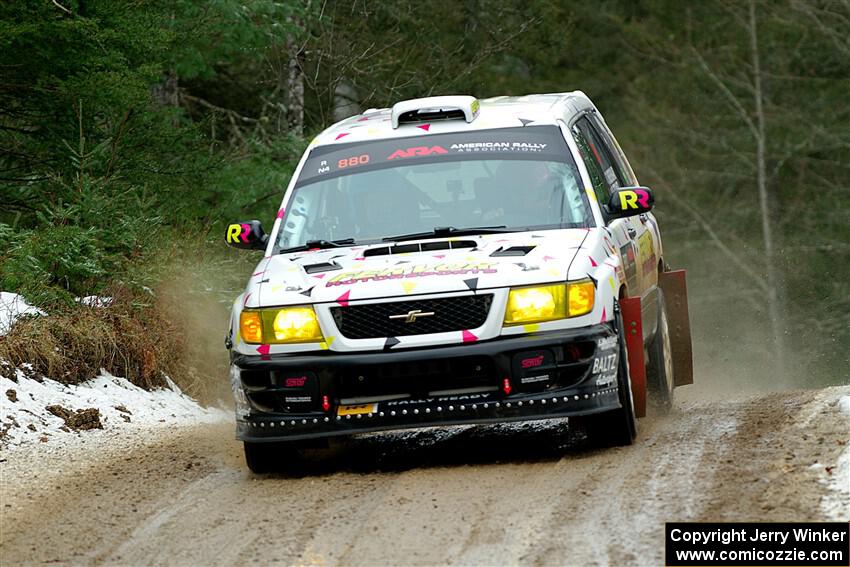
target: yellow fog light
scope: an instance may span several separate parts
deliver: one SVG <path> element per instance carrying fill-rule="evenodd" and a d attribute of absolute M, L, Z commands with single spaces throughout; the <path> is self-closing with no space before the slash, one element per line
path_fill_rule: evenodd
<path fill-rule="evenodd" d="M 321 341 L 323 338 L 314 309 L 310 306 L 283 308 L 273 313 L 272 326 L 274 339 L 268 342 L 290 343 L 301 342 L 312 342 Z"/>
<path fill-rule="evenodd" d="M 242 311 L 240 314 L 240 334 L 244 342 L 254 344 L 259 344 L 263 342 L 262 322 L 260 312 L 256 311 Z"/>
<path fill-rule="evenodd" d="M 566 303 L 566 287 L 563 284 L 510 289 L 504 320 L 504 325 L 513 325 L 539 322 L 565 318 L 567 314 Z"/>
<path fill-rule="evenodd" d="M 581 280 L 583 281 L 571 282 L 567 285 L 568 293 L 568 317 L 574 317 L 588 313 L 593 309 L 595 298 L 595 287 L 592 281 L 588 280 Z"/>

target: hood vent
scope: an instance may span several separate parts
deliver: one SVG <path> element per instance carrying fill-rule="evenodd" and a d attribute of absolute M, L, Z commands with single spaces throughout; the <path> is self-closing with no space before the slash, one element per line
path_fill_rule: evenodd
<path fill-rule="evenodd" d="M 531 245 L 529 246 L 513 246 L 506 248 L 500 248 L 489 255 L 492 257 L 499 257 L 522 256 L 526 255 L 537 246 Z"/>
<path fill-rule="evenodd" d="M 304 269 L 307 274 L 312 274 L 325 272 L 337 270 L 342 269 L 342 266 L 332 261 L 333 262 L 317 263 L 318 264 L 305 265 Z"/>
<path fill-rule="evenodd" d="M 477 244 L 474 240 L 446 240 L 444 241 L 431 241 L 427 242 L 398 244 L 391 246 L 381 247 L 368 249 L 363 252 L 363 257 L 405 254 L 408 253 L 427 252 L 443 250 L 472 249 L 476 248 Z"/>

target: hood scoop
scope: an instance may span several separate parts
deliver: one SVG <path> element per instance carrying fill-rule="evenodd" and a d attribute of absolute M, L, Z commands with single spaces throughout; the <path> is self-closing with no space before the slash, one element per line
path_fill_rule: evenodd
<path fill-rule="evenodd" d="M 415 243 L 406 243 L 368 249 L 363 252 L 363 257 L 381 256 L 402 254 L 420 252 L 427 252 L 443 250 L 468 249 L 473 249 L 477 247 L 477 242 L 472 240 L 446 240 L 444 241 L 434 241 Z"/>
<path fill-rule="evenodd" d="M 331 271 L 342 269 L 342 266 L 332 261 L 331 262 L 327 262 L 307 265 L 303 266 L 306 273 L 311 274 L 326 272 Z"/>
<path fill-rule="evenodd" d="M 525 256 L 537 246 L 531 245 L 525 245 L 523 246 L 513 246 L 506 248 L 500 248 L 489 255 L 492 257 L 508 257 Z"/>

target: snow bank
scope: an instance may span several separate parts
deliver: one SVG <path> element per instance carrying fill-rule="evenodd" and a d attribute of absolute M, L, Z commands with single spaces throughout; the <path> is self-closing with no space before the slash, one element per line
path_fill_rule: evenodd
<path fill-rule="evenodd" d="M 25 315 L 45 315 L 45 313 L 37 308 L 28 304 L 24 298 L 18 294 L 7 292 L 0 292 L 0 336 L 7 334 L 16 320 Z"/>
<path fill-rule="evenodd" d="M 828 472 L 829 473 L 824 481 L 832 495 L 823 499 L 821 503 L 821 508 L 829 518 L 835 521 L 847 521 L 850 516 L 850 439 L 845 444 L 842 452 Z M 848 432 L 850 432 L 850 395 L 840 395 L 837 402 L 833 400 L 828 406 L 827 411 L 837 411 L 842 422 L 846 424 Z M 827 470 L 823 464 L 816 463 L 813 468 Z M 840 388 L 847 392 L 847 386 Z"/>
<path fill-rule="evenodd" d="M 58 405 L 71 411 L 93 408 L 99 409 L 102 426 L 106 431 L 135 426 L 172 426 L 220 422 L 232 419 L 230 412 L 217 408 L 204 408 L 180 391 L 178 387 L 169 381 L 169 388 L 147 391 L 134 385 L 127 380 L 104 372 L 98 377 L 78 385 L 67 385 L 48 379 L 42 382 L 26 377 L 24 372 L 16 370 L 17 382 L 0 376 L 0 444 L 6 451 L 33 442 L 56 442 L 71 436 L 87 436 L 97 434 L 90 430 L 77 433 L 67 428 L 64 420 L 45 410 L 47 406 Z"/>

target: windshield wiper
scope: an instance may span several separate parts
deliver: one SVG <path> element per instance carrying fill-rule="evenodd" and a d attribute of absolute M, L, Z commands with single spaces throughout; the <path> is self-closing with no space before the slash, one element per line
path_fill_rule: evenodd
<path fill-rule="evenodd" d="M 431 231 L 406 234 L 382 238 L 383 241 L 394 241 L 396 242 L 434 237 L 457 236 L 466 235 L 503 233 L 518 232 L 526 229 L 518 228 L 507 229 L 503 224 L 499 226 L 469 227 L 462 228 L 450 227 L 436 227 Z"/>
<path fill-rule="evenodd" d="M 282 249 L 281 249 L 279 253 L 286 253 L 311 250 L 332 248 L 351 245 L 355 243 L 354 238 L 345 238 L 347 239 L 342 239 L 330 241 L 321 239 L 317 240 L 309 240 L 303 245 Z"/>

